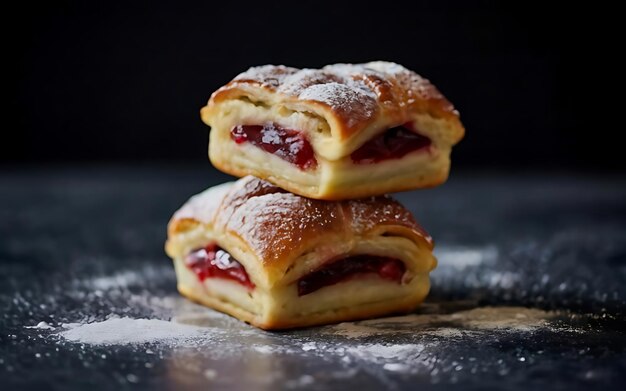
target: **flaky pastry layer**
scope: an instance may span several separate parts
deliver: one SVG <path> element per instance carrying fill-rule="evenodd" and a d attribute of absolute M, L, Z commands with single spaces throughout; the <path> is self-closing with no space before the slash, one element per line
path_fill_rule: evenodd
<path fill-rule="evenodd" d="M 166 251 L 174 259 L 179 291 L 192 299 L 266 329 L 298 327 L 362 318 L 412 310 L 424 299 L 429 289 L 428 274 L 437 263 L 432 254 L 432 240 L 416 223 L 409 212 L 393 199 L 383 197 L 337 202 L 312 200 L 292 194 L 257 178 L 246 177 L 234 183 L 218 186 L 194 197 L 175 214 L 169 225 Z M 375 274 L 363 274 L 300 296 L 297 287 L 298 280 L 334 260 L 358 255 L 380 256 L 402 261 L 407 268 L 400 282 L 386 280 Z M 229 253 L 243 265 L 255 289 L 250 289 L 234 281 L 217 278 L 199 279 L 185 264 L 185 255 L 208 244 L 215 244 Z"/>
<path fill-rule="evenodd" d="M 252 175 L 271 181 L 292 192 L 312 198 L 334 200 L 369 196 L 405 190 L 435 186 L 445 182 L 449 172 L 451 147 L 463 137 L 464 129 L 454 108 L 429 81 L 397 64 L 385 62 L 372 62 L 364 64 L 337 64 L 318 69 L 299 69 L 281 66 L 266 66 L 251 68 L 214 93 L 206 106 L 201 111 L 202 120 L 211 126 L 209 156 L 213 164 L 223 171 L 237 176 Z M 281 165 L 273 162 L 278 158 L 250 144 L 237 144 L 231 139 L 230 132 L 239 125 L 263 125 L 269 123 L 303 132 L 313 148 L 318 165 L 313 169 L 304 170 L 293 164 Z M 370 140 L 388 129 L 406 124 L 433 142 L 429 148 L 413 152 L 404 157 L 372 164 L 353 164 L 349 155 Z M 386 174 L 362 181 L 373 167 Z M 241 157 L 233 162 L 235 156 Z"/>

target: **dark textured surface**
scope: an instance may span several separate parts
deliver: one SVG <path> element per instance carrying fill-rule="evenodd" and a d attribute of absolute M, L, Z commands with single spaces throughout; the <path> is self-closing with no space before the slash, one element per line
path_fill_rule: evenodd
<path fill-rule="evenodd" d="M 366 323 L 381 332 L 349 338 L 330 327 L 279 333 L 264 333 L 186 302 L 176 294 L 173 271 L 162 249 L 166 222 L 173 211 L 192 194 L 227 177 L 207 178 L 204 170 L 120 168 L 101 169 L 0 171 L 0 383 L 12 389 L 89 389 L 214 387 L 226 389 L 337 388 L 392 389 L 457 387 L 464 389 L 618 389 L 626 380 L 625 302 L 626 298 L 626 179 L 615 177 L 573 176 L 564 174 L 520 175 L 457 174 L 442 188 L 399 195 L 435 238 L 440 264 L 433 274 L 433 288 L 427 304 L 418 315 L 439 314 L 427 323 Z M 207 324 L 219 336 L 192 344 L 157 343 L 129 345 L 94 346 L 66 341 L 58 336 L 62 323 L 100 321 L 112 315 L 166 319 L 191 313 L 199 316 L 194 323 Z M 551 310 L 548 322 L 529 331 L 519 329 L 487 329 L 457 320 L 458 311 L 490 305 Z M 367 347 L 383 345 L 394 349 L 419 346 L 418 356 L 366 356 Z M 27 329 L 41 321 L 49 322 L 54 330 Z"/>

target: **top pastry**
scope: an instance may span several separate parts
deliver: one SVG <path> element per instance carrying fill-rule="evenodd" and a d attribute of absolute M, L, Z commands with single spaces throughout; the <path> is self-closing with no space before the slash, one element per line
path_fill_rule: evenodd
<path fill-rule="evenodd" d="M 201 110 L 202 120 L 212 128 L 209 146 L 209 158 L 218 169 L 237 176 L 254 175 L 294 193 L 311 198 L 333 200 L 357 198 L 439 185 L 445 181 L 449 173 L 451 147 L 463 137 L 464 131 L 457 111 L 429 81 L 398 64 L 380 61 L 363 64 L 337 64 L 318 69 L 302 69 L 270 65 L 251 68 L 212 94 L 207 106 Z"/>

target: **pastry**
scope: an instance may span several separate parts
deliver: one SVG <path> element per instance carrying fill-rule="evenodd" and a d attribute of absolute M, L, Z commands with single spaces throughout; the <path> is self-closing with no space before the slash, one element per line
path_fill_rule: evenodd
<path fill-rule="evenodd" d="M 431 238 L 415 221 L 408 210 L 388 196 L 334 202 L 315 200 L 290 193 L 270 183 L 247 175 L 236 182 L 219 185 L 193 197 L 175 213 L 169 224 L 166 251 L 174 261 L 179 291 L 188 298 L 236 317 L 264 329 L 284 329 L 359 319 L 413 310 L 427 295 L 429 288 L 429 273 L 436 265 Z"/>
<path fill-rule="evenodd" d="M 429 81 L 397 64 L 388 62 L 372 62 L 364 64 L 337 64 L 318 69 L 302 69 L 270 65 L 251 68 L 212 94 L 207 106 L 201 109 L 201 117 L 211 128 L 209 147 L 209 159 L 220 170 L 236 176 L 253 175 L 273 183 L 291 192 L 315 199 L 342 200 L 439 185 L 446 180 L 449 172 L 451 147 L 463 137 L 464 131 L 457 111 Z"/>

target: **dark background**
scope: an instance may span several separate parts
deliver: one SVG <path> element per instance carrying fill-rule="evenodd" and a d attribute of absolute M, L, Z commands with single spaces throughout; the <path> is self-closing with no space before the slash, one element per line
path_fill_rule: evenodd
<path fill-rule="evenodd" d="M 619 111 L 608 97 L 615 82 L 610 72 L 618 67 L 610 57 L 623 44 L 614 43 L 619 25 L 613 23 L 615 12 L 598 6 L 560 6 L 550 9 L 540 2 L 445 2 L 328 2 L 309 1 L 244 3 L 236 1 L 118 3 L 58 2 L 46 5 L 22 4 L 22 10 L 3 14 L 16 27 L 4 27 L 4 49 L 10 53 L 9 102 L 0 161 L 9 166 L 95 162 L 118 163 L 140 163 L 153 162 L 206 164 L 207 127 L 201 123 L 198 112 L 212 91 L 252 65 L 271 63 L 314 68 L 336 62 L 362 62 L 379 59 L 398 62 L 432 80 L 460 111 L 468 134 L 453 154 L 455 167 L 521 169 L 622 170 L 625 166 L 619 143 L 607 141 L 614 132 L 610 122 L 620 124 Z"/>

